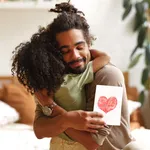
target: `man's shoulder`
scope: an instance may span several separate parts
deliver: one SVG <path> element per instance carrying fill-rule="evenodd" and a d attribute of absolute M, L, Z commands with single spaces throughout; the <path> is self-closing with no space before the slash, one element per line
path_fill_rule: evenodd
<path fill-rule="evenodd" d="M 110 82 L 110 84 L 113 83 L 111 84 L 119 82 L 124 82 L 124 79 L 122 71 L 114 65 L 112 64 L 108 64 L 106 65 L 98 71 L 95 73 L 95 80 L 103 81 L 102 80 L 105 82 Z"/>
<path fill-rule="evenodd" d="M 117 67 L 114 65 L 110 63 L 106 65 L 102 68 L 96 72 L 96 74 L 98 73 L 102 73 L 113 74 L 117 74 L 115 75 L 119 74 L 122 75 L 122 71 Z"/>

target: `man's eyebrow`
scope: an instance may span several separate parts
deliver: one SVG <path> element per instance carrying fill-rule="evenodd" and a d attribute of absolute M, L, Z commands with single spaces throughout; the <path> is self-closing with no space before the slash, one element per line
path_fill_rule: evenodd
<path fill-rule="evenodd" d="M 75 46 L 82 44 L 85 44 L 85 41 L 80 41 L 76 43 L 73 45 Z M 64 48 L 69 48 L 71 46 L 67 45 L 64 45 L 60 47 L 59 50 L 62 50 Z"/>
<path fill-rule="evenodd" d="M 85 41 L 80 41 L 74 44 L 76 46 L 81 44 L 85 44 Z"/>

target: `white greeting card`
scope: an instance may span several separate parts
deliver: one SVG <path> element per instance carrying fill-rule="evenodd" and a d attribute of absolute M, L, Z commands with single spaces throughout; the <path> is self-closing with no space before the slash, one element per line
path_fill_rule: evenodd
<path fill-rule="evenodd" d="M 98 112 L 103 113 L 104 117 L 105 118 L 103 118 L 107 125 L 114 125 L 119 126 L 120 124 L 121 117 L 121 113 L 122 101 L 123 89 L 122 87 L 114 86 L 98 85 L 96 87 L 95 99 L 94 103 L 94 107 L 93 111 L 94 111 Z"/>

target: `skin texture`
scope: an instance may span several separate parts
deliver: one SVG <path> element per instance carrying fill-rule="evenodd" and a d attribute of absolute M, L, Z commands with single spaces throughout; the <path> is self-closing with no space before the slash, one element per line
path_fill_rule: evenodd
<path fill-rule="evenodd" d="M 86 66 L 86 65 L 90 60 L 91 56 L 90 55 L 89 47 L 84 38 L 82 31 L 77 29 L 73 29 L 57 34 L 56 39 L 59 44 L 59 48 L 63 55 L 63 58 L 68 67 L 70 72 L 75 73 L 81 73 L 85 70 Z"/>

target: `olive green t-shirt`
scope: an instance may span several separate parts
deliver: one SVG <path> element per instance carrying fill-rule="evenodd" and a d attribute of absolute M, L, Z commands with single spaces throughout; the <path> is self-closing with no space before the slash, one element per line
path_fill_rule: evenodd
<path fill-rule="evenodd" d="M 79 74 L 68 74 L 64 77 L 64 81 L 60 88 L 55 94 L 54 99 L 57 104 L 63 108 L 68 111 L 75 110 L 86 110 L 86 102 L 85 91 L 84 86 L 87 84 L 92 82 L 94 78 L 93 68 L 92 66 L 92 62 L 89 62 L 87 65 L 86 69 L 83 73 Z M 64 133 L 62 133 L 58 136 L 66 140 L 72 140 Z"/>
<path fill-rule="evenodd" d="M 75 110 L 86 110 L 86 105 L 85 90 L 84 88 L 85 84 L 91 83 L 93 80 L 94 73 L 93 72 L 92 62 L 89 62 L 87 65 L 86 69 L 83 73 L 79 74 L 68 74 L 64 77 L 64 81 L 60 88 L 55 94 L 54 99 L 57 104 L 63 108 L 68 111 Z"/>

